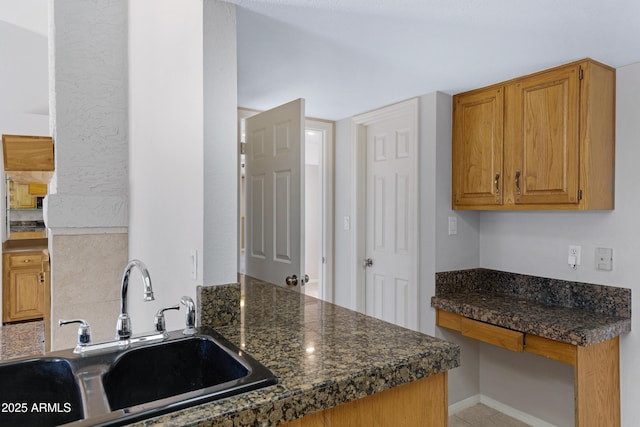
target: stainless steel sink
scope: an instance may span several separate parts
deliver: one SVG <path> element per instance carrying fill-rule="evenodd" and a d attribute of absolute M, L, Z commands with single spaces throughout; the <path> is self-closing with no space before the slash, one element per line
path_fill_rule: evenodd
<path fill-rule="evenodd" d="M 0 393 L 3 397 L 0 401 L 0 425 L 51 426 L 68 423 L 83 418 L 81 393 L 78 381 L 74 375 L 71 363 L 65 359 L 43 357 L 8 362 L 0 364 Z"/>
<path fill-rule="evenodd" d="M 15 389 L 20 394 L 6 394 L 17 402 L 38 403 L 43 402 L 61 408 L 58 413 L 38 414 L 33 412 L 9 414 L 0 413 L 0 425 L 40 425 L 101 426 L 125 424 L 274 384 L 278 380 L 267 368 L 211 330 L 196 329 L 195 335 L 184 336 L 180 330 L 169 333 L 167 339 L 161 342 L 144 343 L 126 348 L 110 347 L 94 353 L 75 354 L 70 350 L 49 353 L 46 357 L 17 360 L 0 364 L 0 393 Z"/>

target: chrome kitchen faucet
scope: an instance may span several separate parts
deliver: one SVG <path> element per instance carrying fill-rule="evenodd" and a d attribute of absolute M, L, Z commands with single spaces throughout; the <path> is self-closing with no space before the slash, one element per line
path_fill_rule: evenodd
<path fill-rule="evenodd" d="M 117 321 L 116 332 L 116 339 L 121 340 L 126 340 L 130 338 L 132 334 L 130 318 L 127 309 L 127 297 L 129 278 L 131 271 L 134 267 L 138 268 L 142 274 L 144 287 L 144 301 L 153 301 L 154 299 L 153 290 L 149 273 L 145 265 L 140 261 L 135 259 L 128 262 L 123 274 L 121 286 L 121 311 Z"/>

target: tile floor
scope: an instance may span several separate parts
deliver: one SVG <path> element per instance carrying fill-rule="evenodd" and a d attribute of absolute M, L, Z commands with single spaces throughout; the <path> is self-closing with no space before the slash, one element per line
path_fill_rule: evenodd
<path fill-rule="evenodd" d="M 44 354 L 44 321 L 33 321 L 28 322 L 4 325 L 0 326 L 0 360 L 5 360 L 17 357 Z"/>
<path fill-rule="evenodd" d="M 483 404 L 479 404 L 459 412 L 449 417 L 448 423 L 448 427 L 527 427 L 529 425 L 506 415 L 498 411 Z"/>

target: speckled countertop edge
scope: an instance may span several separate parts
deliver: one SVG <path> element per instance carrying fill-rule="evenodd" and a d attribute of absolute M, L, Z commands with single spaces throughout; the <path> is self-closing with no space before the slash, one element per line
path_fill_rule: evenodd
<path fill-rule="evenodd" d="M 436 281 L 436 296 L 432 297 L 431 305 L 436 308 L 462 315 L 469 318 L 521 332 L 533 334 L 558 341 L 583 346 L 598 343 L 631 331 L 631 291 L 628 289 L 560 281 L 481 269 L 438 273 Z"/>
<path fill-rule="evenodd" d="M 221 295 L 231 296 L 231 309 L 214 310 L 223 312 L 231 323 L 225 326 L 217 325 L 215 330 L 241 349 L 246 351 L 276 374 L 279 380 L 277 385 L 190 408 L 136 423 L 137 426 L 163 425 L 188 426 L 272 426 L 400 385 L 455 368 L 460 364 L 460 350 L 457 345 L 369 317 L 344 308 L 273 285 L 247 278 L 241 293 L 242 304 L 232 298 L 236 293 L 231 289 L 221 288 Z M 213 312 L 206 307 L 211 296 L 203 292 L 203 312 Z M 236 303 L 240 308 L 237 316 L 232 314 Z M 200 320 L 204 322 L 213 320 L 205 315 Z"/>

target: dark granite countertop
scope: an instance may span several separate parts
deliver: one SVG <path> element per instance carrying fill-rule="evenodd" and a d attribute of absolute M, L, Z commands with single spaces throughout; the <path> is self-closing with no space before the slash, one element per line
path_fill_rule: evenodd
<path fill-rule="evenodd" d="M 558 341 L 581 346 L 598 343 L 631 331 L 631 312 L 630 307 L 631 293 L 628 289 L 561 281 L 478 269 L 480 271 L 448 272 L 436 279 L 436 296 L 432 297 L 431 303 L 432 307 L 459 314 L 472 319 L 517 331 L 536 335 Z"/>
<path fill-rule="evenodd" d="M 40 220 L 31 220 L 27 221 L 10 221 L 10 231 L 14 232 L 29 231 L 37 231 L 44 230 L 45 226 L 44 221 Z"/>
<path fill-rule="evenodd" d="M 200 321 L 203 326 L 215 326 L 216 331 L 270 369 L 278 377 L 279 383 L 274 386 L 190 408 L 141 422 L 136 425 L 225 426 L 273 426 L 319 411 L 459 366 L 459 347 L 451 343 L 375 319 L 347 309 L 270 284 L 247 278 L 241 292 L 238 284 L 200 288 L 198 298 L 201 305 Z"/>

